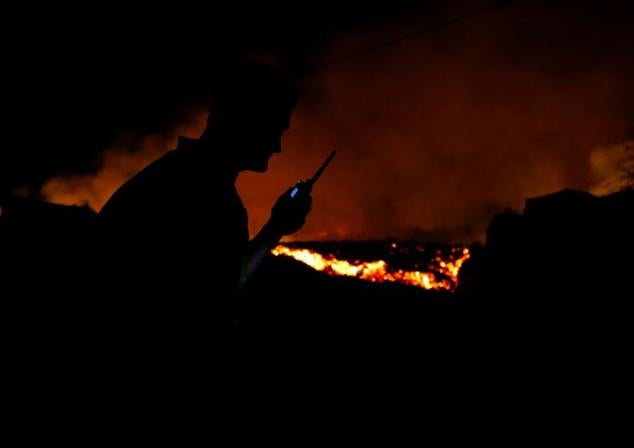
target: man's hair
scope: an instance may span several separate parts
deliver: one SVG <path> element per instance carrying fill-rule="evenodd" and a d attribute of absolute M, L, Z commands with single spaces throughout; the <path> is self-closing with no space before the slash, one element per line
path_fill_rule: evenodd
<path fill-rule="evenodd" d="M 281 71 L 269 65 L 253 62 L 239 62 L 226 67 L 215 75 L 210 91 L 210 120 L 218 116 L 242 116 L 283 113 L 287 113 L 294 107 L 298 100 L 298 90 L 294 82 Z"/>

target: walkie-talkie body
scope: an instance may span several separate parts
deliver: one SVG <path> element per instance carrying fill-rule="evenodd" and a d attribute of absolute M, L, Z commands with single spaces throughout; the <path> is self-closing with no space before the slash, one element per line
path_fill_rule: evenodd
<path fill-rule="evenodd" d="M 310 194 L 315 183 L 319 178 L 325 170 L 332 160 L 336 154 L 336 152 L 334 149 L 329 155 L 324 162 L 310 179 L 303 181 L 298 181 L 293 189 L 292 189 L 290 194 L 293 199 L 299 194 Z"/>

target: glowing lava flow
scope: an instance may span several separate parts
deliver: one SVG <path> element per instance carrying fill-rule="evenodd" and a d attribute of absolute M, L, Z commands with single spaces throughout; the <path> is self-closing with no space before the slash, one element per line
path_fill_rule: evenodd
<path fill-rule="evenodd" d="M 367 262 L 357 261 L 353 262 L 338 259 L 333 255 L 324 255 L 308 249 L 294 248 L 283 245 L 279 245 L 270 252 L 277 256 L 281 255 L 291 257 L 310 266 L 316 270 L 325 272 L 331 275 L 348 276 L 374 282 L 396 282 L 419 287 L 424 289 L 447 290 L 453 291 L 458 283 L 458 276 L 461 266 L 470 256 L 469 250 L 465 248 L 451 254 L 445 259 L 439 256 L 434 259 L 436 265 L 429 268 L 436 272 L 413 271 L 398 269 L 394 270 L 390 269 L 387 262 L 380 260 Z"/>

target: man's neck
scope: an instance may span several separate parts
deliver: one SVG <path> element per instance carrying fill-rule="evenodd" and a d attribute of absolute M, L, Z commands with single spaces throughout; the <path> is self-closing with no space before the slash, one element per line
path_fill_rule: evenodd
<path fill-rule="evenodd" d="M 199 163 L 220 169 L 231 177 L 235 179 L 239 173 L 240 169 L 237 162 L 230 157 L 230 150 L 226 149 L 231 145 L 224 139 L 215 137 L 204 133 L 199 139 L 192 139 L 180 137 L 179 147 L 191 153 L 195 159 L 199 160 Z"/>

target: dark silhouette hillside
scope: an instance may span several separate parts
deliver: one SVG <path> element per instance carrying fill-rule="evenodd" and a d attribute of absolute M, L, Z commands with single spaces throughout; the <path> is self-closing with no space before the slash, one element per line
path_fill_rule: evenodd
<path fill-rule="evenodd" d="M 505 308 L 510 307 L 543 313 L 556 309 L 577 309 L 581 307 L 606 308 L 624 306 L 633 295 L 632 268 L 634 191 L 623 191 L 599 198 L 583 191 L 564 190 L 553 194 L 527 200 L 523 213 L 506 212 L 495 217 L 488 228 L 484 250 L 465 264 L 458 293 L 463 300 L 475 304 L 494 304 Z"/>

